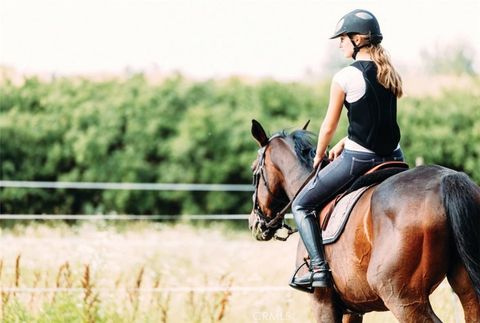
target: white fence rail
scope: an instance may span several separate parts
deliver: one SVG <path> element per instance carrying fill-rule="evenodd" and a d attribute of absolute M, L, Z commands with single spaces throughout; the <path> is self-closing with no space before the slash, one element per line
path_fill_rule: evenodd
<path fill-rule="evenodd" d="M 87 215 L 89 214 L 80 215 L 58 214 L 59 215 L 45 214 L 0 214 L 0 220 L 68 220 L 91 221 L 126 221 L 171 220 L 247 220 L 249 216 L 248 214 L 216 214 L 194 215 Z M 291 219 L 294 217 L 290 213 L 285 215 L 285 219 Z"/>
<path fill-rule="evenodd" d="M 116 294 L 122 292 L 156 293 L 185 293 L 189 292 L 202 293 L 231 292 L 244 292 L 248 293 L 257 292 L 277 292 L 294 291 L 291 287 L 285 286 L 204 286 L 192 287 L 181 286 L 177 287 L 151 288 L 142 288 L 138 289 L 134 288 L 130 289 L 126 288 L 125 289 L 117 288 L 92 288 L 96 291 L 108 294 Z M 0 286 L 0 291 L 4 292 L 15 293 L 84 293 L 86 289 L 80 288 L 51 288 L 29 287 L 19 287 L 1 288 Z"/>
<path fill-rule="evenodd" d="M 0 220 L 63 220 L 98 221 L 131 221 L 154 220 L 244 220 L 248 219 L 249 214 L 217 214 L 195 215 L 86 215 L 88 214 L 80 215 L 58 214 L 59 215 L 45 214 L 0 214 Z M 287 214 L 285 218 L 292 218 L 292 214 Z"/>
<path fill-rule="evenodd" d="M 86 189 L 109 190 L 154 190 L 163 191 L 165 190 L 180 191 L 253 191 L 253 186 L 245 184 L 200 184 L 178 183 L 124 183 L 102 182 L 59 182 L 37 181 L 18 181 L 2 180 L 0 183 L 0 187 L 11 188 L 36 188 L 59 189 Z"/>
<path fill-rule="evenodd" d="M 38 181 L 20 181 L 0 180 L 0 188 L 35 188 L 50 189 L 109 190 L 143 190 L 166 191 L 214 191 L 237 192 L 249 192 L 253 191 L 253 186 L 244 184 L 199 184 L 177 183 L 124 183 L 102 182 L 60 182 Z M 106 220 L 117 221 L 160 220 L 244 220 L 248 219 L 248 214 L 216 214 L 194 215 L 83 215 L 61 214 L 56 215 L 48 214 L 0 214 L 0 220 L 67 220 L 102 221 Z"/>

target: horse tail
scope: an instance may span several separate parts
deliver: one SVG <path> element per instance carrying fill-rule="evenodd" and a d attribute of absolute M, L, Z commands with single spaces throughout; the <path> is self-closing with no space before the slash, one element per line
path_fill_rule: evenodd
<path fill-rule="evenodd" d="M 480 300 L 480 187 L 475 184 L 465 173 L 455 172 L 444 176 L 441 180 L 441 191 L 444 205 L 448 220 L 453 232 L 457 251 L 473 283 L 473 287 Z"/>

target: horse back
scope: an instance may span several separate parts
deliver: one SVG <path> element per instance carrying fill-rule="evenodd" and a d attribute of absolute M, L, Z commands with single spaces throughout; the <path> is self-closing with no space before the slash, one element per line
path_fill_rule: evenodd
<path fill-rule="evenodd" d="M 371 212 L 373 228 L 372 236 L 374 241 L 381 233 L 388 233 L 386 226 L 391 225 L 395 227 L 394 233 L 397 233 L 415 229 L 420 230 L 429 230 L 437 226 L 445 227 L 447 221 L 443 205 L 440 189 L 441 180 L 444 175 L 455 171 L 439 166 L 434 165 L 430 166 L 420 166 L 401 173 L 388 179 L 379 185 L 374 191 L 371 198 Z"/>

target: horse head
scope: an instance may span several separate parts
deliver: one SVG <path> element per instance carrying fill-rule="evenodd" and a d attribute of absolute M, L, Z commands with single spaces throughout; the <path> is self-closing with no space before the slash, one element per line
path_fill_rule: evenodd
<path fill-rule="evenodd" d="M 252 166 L 254 191 L 253 198 L 253 207 L 249 219 L 249 227 L 256 239 L 264 241 L 269 240 L 274 236 L 275 232 L 283 226 L 283 215 L 281 211 L 287 206 L 295 191 L 291 179 L 297 180 L 311 170 L 314 153 L 314 149 L 311 140 L 311 133 L 306 131 L 307 124 L 301 129 L 288 134 L 284 131 L 268 137 L 264 129 L 256 120 L 252 120 L 252 134 L 259 146 L 257 157 Z"/>

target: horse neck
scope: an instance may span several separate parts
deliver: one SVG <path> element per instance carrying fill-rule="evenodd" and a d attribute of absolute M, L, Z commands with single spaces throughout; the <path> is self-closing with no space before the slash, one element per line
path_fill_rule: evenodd
<path fill-rule="evenodd" d="M 282 184 L 283 188 L 289 199 L 292 199 L 296 194 L 301 186 L 305 181 L 310 173 L 300 162 L 292 148 L 285 143 L 283 149 L 278 151 L 278 156 L 272 156 L 272 160 L 275 160 L 274 164 L 279 171 L 283 177 Z"/>
<path fill-rule="evenodd" d="M 305 169 L 302 165 L 298 164 L 299 165 L 295 168 L 295 172 L 293 172 L 286 177 L 285 185 L 284 189 L 290 199 L 292 199 L 298 192 L 301 186 L 303 185 L 310 173 L 309 171 Z"/>

